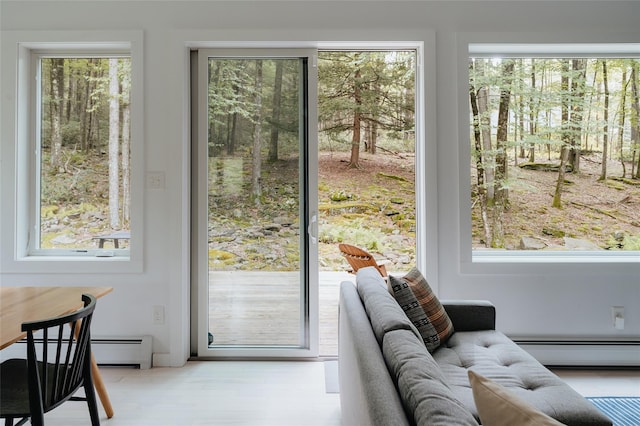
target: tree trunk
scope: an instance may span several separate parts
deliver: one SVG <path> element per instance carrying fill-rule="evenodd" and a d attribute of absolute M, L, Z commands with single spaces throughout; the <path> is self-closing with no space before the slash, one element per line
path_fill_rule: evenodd
<path fill-rule="evenodd" d="M 491 130 L 490 115 L 488 111 L 488 88 L 484 85 L 477 88 L 477 97 L 479 124 L 482 137 L 482 157 L 488 203 L 494 199 L 495 187 L 494 182 L 495 170 L 493 158 L 493 151 L 491 137 Z M 475 61 L 476 69 L 476 75 L 483 76 L 485 59 L 479 59 Z"/>
<path fill-rule="evenodd" d="M 626 169 L 624 153 L 624 128 L 626 117 L 626 94 L 628 86 L 629 80 L 627 80 L 627 69 L 625 64 L 625 68 L 622 74 L 622 81 L 623 85 L 621 89 L 620 102 L 620 111 L 618 117 L 619 118 L 618 125 L 618 140 L 619 152 L 620 160 L 622 168 L 622 177 L 625 178 L 626 176 Z"/>
<path fill-rule="evenodd" d="M 109 160 L 109 215 L 111 228 L 116 229 L 120 227 L 119 212 L 119 113 L 119 99 L 118 58 L 113 58 L 109 60 Z"/>
<path fill-rule="evenodd" d="M 361 106 L 362 104 L 360 83 L 361 76 L 361 72 L 358 68 L 355 73 L 354 80 L 354 92 L 353 92 L 355 107 L 353 114 L 353 125 L 351 147 L 351 155 L 349 167 L 356 168 L 360 168 L 359 160 L 359 156 L 361 137 Z"/>
<path fill-rule="evenodd" d="M 272 162 L 278 160 L 278 144 L 280 120 L 281 102 L 283 71 L 283 60 L 276 60 L 276 68 L 273 97 L 272 106 L 273 111 L 271 123 L 270 144 L 268 160 Z"/>
<path fill-rule="evenodd" d="M 502 76 L 503 80 L 501 86 L 497 131 L 496 136 L 496 169 L 495 178 L 497 185 L 495 196 L 491 247 L 496 248 L 500 248 L 504 247 L 503 215 L 508 203 L 508 191 L 505 185 L 508 175 L 506 149 L 506 145 L 508 133 L 508 128 L 509 108 L 514 69 L 514 60 L 508 59 L 503 61 L 502 70 Z"/>
<path fill-rule="evenodd" d="M 63 105 L 64 77 L 64 59 L 60 58 L 53 58 L 51 61 L 50 80 L 51 100 L 50 104 L 51 114 L 51 149 L 50 162 L 52 169 L 58 172 L 63 172 L 61 156 L 62 146 L 62 135 L 61 130 L 63 114 Z"/>
<path fill-rule="evenodd" d="M 561 209 L 562 205 L 561 196 L 565 178 L 565 173 L 569 147 L 571 142 L 570 132 L 572 131 L 569 119 L 569 112 L 571 100 L 571 95 L 569 87 L 569 60 L 562 60 L 561 92 L 562 99 L 561 106 L 561 116 L 562 140 L 560 152 L 560 163 L 558 177 L 552 203 L 552 207 Z"/>
<path fill-rule="evenodd" d="M 633 158 L 631 176 L 640 179 L 640 96 L 638 88 L 639 68 L 638 63 L 634 61 L 632 67 L 631 79 L 632 83 L 632 106 L 633 112 L 631 115 L 631 139 Z M 633 170 L 635 164 L 635 174 Z"/>
<path fill-rule="evenodd" d="M 574 173 L 580 173 L 581 142 L 584 102 L 586 78 L 586 59 L 572 59 L 571 93 L 570 97 L 571 101 L 570 132 L 570 150 L 568 156 L 568 164 L 570 164 Z"/>
<path fill-rule="evenodd" d="M 530 98 L 529 131 L 529 135 L 534 136 L 537 132 L 537 128 L 536 128 L 539 104 L 540 100 L 534 100 L 533 96 L 536 92 L 536 65 L 535 58 L 531 58 L 531 88 L 532 94 Z M 529 150 L 528 162 L 535 162 L 535 155 L 536 149 L 535 144 L 532 143 Z"/>
<path fill-rule="evenodd" d="M 607 61 L 603 59 L 602 62 L 603 77 L 604 91 L 604 108 L 603 115 L 604 113 L 603 121 L 604 119 L 603 138 L 602 161 L 602 170 L 600 175 L 599 180 L 607 180 L 607 171 L 608 149 L 608 128 L 609 106 L 609 93 L 608 82 Z"/>
<path fill-rule="evenodd" d="M 481 211 L 482 224 L 484 232 L 484 241 L 486 247 L 491 240 L 491 233 L 487 213 L 487 206 L 483 159 L 482 142 L 479 111 L 475 85 L 475 80 L 472 76 L 469 87 L 470 101 L 472 110 L 475 148 L 476 152 L 477 193 Z M 473 59 L 470 59 L 470 75 L 474 76 L 473 67 Z"/>
<path fill-rule="evenodd" d="M 130 217 L 130 203 L 131 199 L 130 190 L 130 87 L 128 78 L 124 78 L 122 92 L 123 99 L 122 122 L 122 143 L 121 154 L 122 176 L 122 219 L 123 225 L 129 223 Z"/>
<path fill-rule="evenodd" d="M 254 119 L 252 158 L 252 175 L 251 192 L 254 202 L 258 207 L 261 203 L 260 199 L 262 194 L 261 189 L 261 139 L 262 107 L 262 60 L 256 60 L 255 89 L 255 100 L 254 104 L 255 108 Z"/>

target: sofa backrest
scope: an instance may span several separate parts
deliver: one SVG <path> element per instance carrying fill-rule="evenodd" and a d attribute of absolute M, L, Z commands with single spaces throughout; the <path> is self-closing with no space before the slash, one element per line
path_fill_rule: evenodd
<path fill-rule="evenodd" d="M 386 368 L 393 381 L 395 390 L 399 394 L 410 422 L 419 425 L 461 425 L 478 426 L 473 416 L 455 396 L 449 387 L 438 365 L 427 349 L 420 334 L 395 299 L 389 292 L 385 282 L 374 268 L 359 269 L 356 278 L 357 290 L 377 341 L 381 348 Z"/>
<path fill-rule="evenodd" d="M 403 426 L 411 424 L 406 415 L 403 406 L 392 379 L 388 372 L 383 356 L 355 287 L 352 282 L 342 282 L 340 290 L 339 315 L 339 371 L 340 393 L 342 424 L 347 426 L 378 425 L 382 426 L 393 425 Z"/>

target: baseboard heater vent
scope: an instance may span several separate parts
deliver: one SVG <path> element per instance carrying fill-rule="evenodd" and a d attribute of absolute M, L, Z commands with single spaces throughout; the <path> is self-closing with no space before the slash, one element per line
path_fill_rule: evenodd
<path fill-rule="evenodd" d="M 144 336 L 100 337 L 92 337 L 91 342 L 92 351 L 98 365 L 105 366 L 128 366 L 137 367 L 141 369 L 147 369 L 151 368 L 152 362 L 152 336 L 148 335 Z M 15 343 L 0 351 L 0 361 L 4 361 L 11 358 L 26 358 L 26 338 Z M 42 340 L 36 337 L 36 345 L 42 345 Z M 55 351 L 54 346 L 51 344 L 50 357 Z"/>
<path fill-rule="evenodd" d="M 148 335 L 144 336 L 110 337 L 92 337 L 92 350 L 97 363 L 104 366 L 134 366 L 143 369 L 147 369 L 151 368 L 152 358 L 152 336 Z"/>
<path fill-rule="evenodd" d="M 543 364 L 549 366 L 584 367 L 629 367 L 636 368 L 640 367 L 640 340 L 617 340 L 577 339 L 573 338 L 563 339 L 556 338 L 551 339 L 512 338 L 516 343 Z"/>

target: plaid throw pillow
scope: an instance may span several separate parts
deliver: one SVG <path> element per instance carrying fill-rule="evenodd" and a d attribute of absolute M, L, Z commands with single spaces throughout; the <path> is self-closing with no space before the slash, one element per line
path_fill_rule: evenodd
<path fill-rule="evenodd" d="M 454 331 L 453 325 L 444 308 L 422 275 L 415 267 L 408 274 L 401 278 L 394 276 L 389 276 L 389 286 L 392 294 L 407 316 L 419 331 L 429 352 L 432 353 L 452 335 Z"/>

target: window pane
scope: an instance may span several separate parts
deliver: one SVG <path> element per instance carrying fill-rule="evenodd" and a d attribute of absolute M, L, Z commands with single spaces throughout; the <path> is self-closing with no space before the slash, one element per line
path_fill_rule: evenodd
<path fill-rule="evenodd" d="M 472 249 L 545 250 L 640 250 L 640 139 L 639 114 L 640 60 L 631 58 L 486 58 L 471 58 L 469 62 L 472 214 Z"/>
<path fill-rule="evenodd" d="M 99 248 L 127 248 L 129 243 L 130 179 L 130 107 L 129 102 L 131 63 L 129 57 L 84 57 L 80 58 L 60 57 L 44 57 L 40 59 L 39 114 L 39 207 L 38 228 L 40 232 L 38 243 L 40 249 L 65 249 L 82 250 Z"/>

